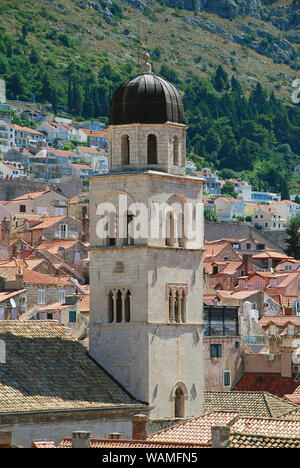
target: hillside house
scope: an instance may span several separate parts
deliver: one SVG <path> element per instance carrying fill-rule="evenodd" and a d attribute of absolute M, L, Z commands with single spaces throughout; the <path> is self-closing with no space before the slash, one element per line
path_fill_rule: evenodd
<path fill-rule="evenodd" d="M 231 198 L 221 197 L 217 197 L 214 202 L 215 208 L 215 213 L 219 220 L 232 220 L 233 218 L 244 217 L 244 201 L 242 200 Z"/>

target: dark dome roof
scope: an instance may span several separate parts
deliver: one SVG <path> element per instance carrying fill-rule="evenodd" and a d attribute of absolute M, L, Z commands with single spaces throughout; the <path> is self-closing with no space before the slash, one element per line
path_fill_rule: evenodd
<path fill-rule="evenodd" d="M 161 124 L 167 122 L 186 124 L 182 99 L 177 89 L 170 83 L 155 75 L 146 73 L 130 79 L 119 87 L 113 96 L 110 107 L 109 125 L 118 125 L 135 123 L 150 124 Z"/>

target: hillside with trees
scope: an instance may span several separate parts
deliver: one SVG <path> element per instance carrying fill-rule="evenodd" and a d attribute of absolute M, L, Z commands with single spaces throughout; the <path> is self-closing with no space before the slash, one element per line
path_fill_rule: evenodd
<path fill-rule="evenodd" d="M 300 162 L 300 106 L 291 103 L 292 82 L 297 76 L 300 37 L 295 31 L 299 15 L 299 0 L 285 2 L 238 0 L 236 10 L 226 8 L 226 0 L 220 0 L 218 12 L 214 11 L 215 2 L 204 2 L 158 1 L 103 1 L 67 0 L 63 2 L 33 0 L 24 3 L 19 0 L 0 0 L 0 77 L 6 79 L 8 99 L 42 102 L 50 102 L 55 113 L 72 116 L 78 119 L 96 118 L 106 122 L 111 97 L 116 88 L 129 77 L 139 72 L 143 47 L 148 47 L 154 71 L 176 85 L 183 96 L 188 124 L 187 145 L 189 156 L 199 168 L 207 166 L 216 169 L 222 178 L 241 177 L 251 183 L 253 189 L 281 192 L 283 198 L 289 197 L 289 191 L 300 192 L 299 176 L 293 173 L 294 166 Z M 285 9 L 285 24 L 280 15 L 280 5 Z"/>

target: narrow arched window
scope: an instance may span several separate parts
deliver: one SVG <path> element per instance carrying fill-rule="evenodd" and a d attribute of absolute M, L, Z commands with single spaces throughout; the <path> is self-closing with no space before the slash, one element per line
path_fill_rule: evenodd
<path fill-rule="evenodd" d="M 110 213 L 108 217 L 108 245 L 110 246 L 114 246 L 116 245 L 117 235 L 117 218 L 115 213 Z"/>
<path fill-rule="evenodd" d="M 184 394 L 181 388 L 177 388 L 175 392 L 175 418 L 183 418 L 184 416 Z"/>
<path fill-rule="evenodd" d="M 155 135 L 151 134 L 148 136 L 147 145 L 147 163 L 150 165 L 157 164 L 157 139 Z"/>
<path fill-rule="evenodd" d="M 184 222 L 184 215 L 182 212 L 178 217 L 177 229 L 178 237 L 178 243 L 180 247 L 185 247 L 185 241 Z"/>
<path fill-rule="evenodd" d="M 175 238 L 175 228 L 174 213 L 169 211 L 167 214 L 166 225 L 166 234 L 165 245 L 170 246 L 174 246 L 176 241 Z"/>
<path fill-rule="evenodd" d="M 128 290 L 126 295 L 125 304 L 125 320 L 126 322 L 130 322 L 130 291 Z"/>
<path fill-rule="evenodd" d="M 121 159 L 122 165 L 129 165 L 130 163 L 130 147 L 129 136 L 127 135 L 123 135 L 121 138 Z"/>
<path fill-rule="evenodd" d="M 122 321 L 122 294 L 120 290 L 119 290 L 117 294 L 117 298 L 116 303 L 117 301 L 116 308 L 116 322 L 121 323 Z"/>
<path fill-rule="evenodd" d="M 114 312 L 113 299 L 113 295 L 111 291 L 109 291 L 108 296 L 108 322 L 112 323 L 114 320 Z"/>
<path fill-rule="evenodd" d="M 173 143 L 173 163 L 175 166 L 179 166 L 180 165 L 179 156 L 179 144 L 178 137 L 176 136 L 174 136 Z"/>
<path fill-rule="evenodd" d="M 132 245 L 134 244 L 134 240 L 130 235 L 130 226 L 132 222 L 134 217 L 132 213 L 127 212 L 127 243 L 128 245 Z"/>

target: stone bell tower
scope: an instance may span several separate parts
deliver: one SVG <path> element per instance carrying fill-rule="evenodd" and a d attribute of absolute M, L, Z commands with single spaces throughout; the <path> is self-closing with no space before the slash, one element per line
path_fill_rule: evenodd
<path fill-rule="evenodd" d="M 143 72 L 120 86 L 112 98 L 109 120 L 109 173 L 90 179 L 91 297 L 90 322 L 90 354 L 129 390 L 135 398 L 153 406 L 152 418 L 192 417 L 201 413 L 203 409 L 204 381 L 203 372 L 203 293 L 202 289 L 203 225 L 202 179 L 185 176 L 186 153 L 185 138 L 186 127 L 183 104 L 180 94 L 172 84 L 153 74 L 146 54 Z"/>

